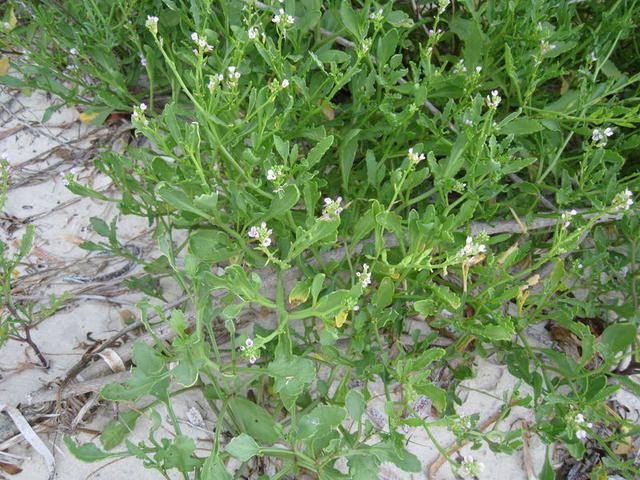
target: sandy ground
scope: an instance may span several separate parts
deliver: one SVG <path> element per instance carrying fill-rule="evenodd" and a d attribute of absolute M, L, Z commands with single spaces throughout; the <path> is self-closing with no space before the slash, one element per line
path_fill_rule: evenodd
<path fill-rule="evenodd" d="M 123 242 L 137 243 L 147 255 L 152 245 L 145 219 L 121 216 L 113 203 L 76 197 L 64 187 L 60 173 L 78 168 L 80 182 L 100 189 L 108 187 L 109 181 L 91 166 L 92 146 L 113 147 L 116 140 L 108 136 L 115 128 L 100 128 L 80 122 L 76 109 L 65 109 L 57 113 L 44 125 L 39 123 L 43 110 L 54 101 L 44 94 L 34 93 L 27 97 L 7 90 L 0 97 L 0 153 L 6 152 L 12 166 L 11 175 L 13 182 L 4 211 L 0 215 L 0 238 L 14 249 L 16 240 L 21 238 L 26 220 L 35 225 L 35 248 L 20 267 L 16 284 L 24 286 L 23 296 L 41 300 L 51 293 L 73 292 L 84 297 L 76 299 L 32 330 L 32 337 L 50 363 L 50 369 L 41 368 L 32 350 L 23 343 L 11 342 L 0 351 L 0 402 L 25 409 L 34 393 L 43 386 L 63 377 L 91 343 L 90 338 L 104 340 L 123 327 L 122 315 L 125 310 L 136 312 L 135 303 L 142 296 L 124 289 L 120 279 L 85 292 L 82 286 L 66 283 L 62 277 L 77 274 L 91 275 L 103 265 L 107 271 L 118 266 L 115 260 L 90 254 L 77 247 L 78 240 L 99 240 L 89 226 L 89 218 L 95 216 L 108 221 L 118 216 L 119 234 Z M 55 457 L 57 479 L 121 478 L 156 479 L 162 478 L 157 472 L 145 469 L 140 461 L 131 458 L 85 465 L 72 457 L 62 442 L 63 431 L 50 428 L 38 434 Z M 478 375 L 464 384 L 468 388 L 461 391 L 464 414 L 479 413 L 481 422 L 499 412 L 503 392 L 512 390 L 514 383 L 505 366 L 479 359 Z M 485 446 L 471 453 L 467 446 L 460 451 L 461 456 L 469 454 L 487 466 L 480 479 L 506 478 L 515 480 L 535 478 L 543 463 L 545 448 L 533 437 L 526 453 L 521 449 L 513 455 L 495 455 Z M 178 418 L 184 418 L 186 431 L 198 440 L 199 454 L 205 457 L 215 419 L 207 411 L 198 393 L 178 398 Z M 424 431 L 412 428 L 408 448 L 423 461 L 424 471 L 419 474 L 406 474 L 387 464 L 380 468 L 381 479 L 424 479 L 429 466 L 439 455 Z M 24 442 L 17 442 L 5 451 L 15 457 L 0 457 L 0 461 L 17 460 L 23 472 L 6 477 L 18 480 L 47 479 L 47 470 L 42 457 Z M 101 403 L 77 423 L 81 428 L 99 431 L 117 413 L 117 406 Z M 516 408 L 503 427 L 532 420 L 527 412 Z M 433 429 L 434 436 L 446 447 L 454 439 L 444 428 Z M 193 408 L 201 414 L 203 422 L 198 429 L 186 424 L 188 418 L 193 419 Z M 131 440 L 145 439 L 146 426 L 144 420 L 138 424 Z M 438 471 L 436 478 L 446 480 L 455 478 L 447 464 Z M 94 441 L 95 434 L 75 433 L 76 442 Z M 382 416 L 383 407 L 375 403 L 370 417 Z M 167 421 L 162 427 L 171 432 Z M 534 471 L 527 474 L 526 464 Z M 140 271 L 134 270 L 129 274 L 135 276 Z"/>

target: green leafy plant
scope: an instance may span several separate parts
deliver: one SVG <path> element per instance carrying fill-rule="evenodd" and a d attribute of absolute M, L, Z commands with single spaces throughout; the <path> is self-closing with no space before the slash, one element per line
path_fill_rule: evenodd
<path fill-rule="evenodd" d="M 378 464 L 389 461 L 406 472 L 422 471 L 421 461 L 406 449 L 404 427 L 422 427 L 443 456 L 460 472 L 475 476 L 481 468 L 473 459 L 456 460 L 435 438 L 430 429 L 445 426 L 461 441 L 511 454 L 526 434 L 535 433 L 549 445 L 560 440 L 573 457 L 582 458 L 588 436 L 606 452 L 605 469 L 633 478 L 639 466 L 612 451 L 611 444 L 638 435 L 638 427 L 611 411 L 606 402 L 621 385 L 638 393 L 638 385 L 628 375 L 637 355 L 637 219 L 632 195 L 637 189 L 638 101 L 637 40 L 631 32 L 639 15 L 637 2 L 440 2 L 430 10 L 407 2 L 389 3 L 305 0 L 294 2 L 141 2 L 131 25 L 121 23 L 133 4 L 114 0 L 82 10 L 83 1 L 62 2 L 86 29 L 54 21 L 46 32 L 33 36 L 47 16 L 34 8 L 34 20 L 19 20 L 8 39 L 28 49 L 40 41 L 43 58 L 28 57 L 46 69 L 46 78 L 73 85 L 57 94 L 68 103 L 82 96 L 91 111 L 131 110 L 132 125 L 153 147 L 131 147 L 122 155 L 107 151 L 94 162 L 120 188 L 119 210 L 150 219 L 162 255 L 145 268 L 169 274 L 188 296 L 188 305 L 164 315 L 159 304 L 139 303 L 143 320 L 151 308 L 175 331 L 171 344 L 136 344 L 132 379 L 102 389 L 104 399 L 139 404 L 103 430 L 102 447 L 65 441 L 75 456 L 86 461 L 133 455 L 166 476 L 171 469 L 200 478 L 233 478 L 225 463 L 232 456 L 244 465 L 258 457 L 281 459 L 278 477 L 309 471 L 318 478 L 376 478 Z M 460 382 L 473 376 L 474 357 L 497 357 L 519 381 L 502 399 L 504 408 L 490 433 L 456 412 Z M 200 388 L 217 419 L 212 450 L 207 457 L 196 456 L 194 440 L 183 434 L 172 405 L 177 394 Z M 53 66 L 57 45 L 73 45 L 85 55 L 76 68 L 101 84 L 79 84 Z M 544 322 L 573 341 L 573 354 L 554 344 L 533 345 L 529 330 Z M 516 405 L 533 411 L 537 422 L 526 429 L 497 428 Z M 125 439 L 142 412 L 154 421 L 147 441 L 134 444 Z M 18 61 L 23 80 L 0 79 L 9 84 L 54 90 Z M 384 418 L 379 422 L 367 417 L 378 379 L 383 385 Z M 257 306 L 270 314 L 271 328 L 255 321 L 245 329 L 244 314 Z M 167 410 L 176 436 L 159 439 L 159 405 Z M 83 195 L 98 195 L 69 177 L 69 189 Z M 420 411 L 428 401 L 440 418 L 429 422 Z M 92 29 L 109 40 L 103 46 L 84 33 Z M 94 72 L 106 54 L 114 68 Z M 554 478 L 548 459 L 540 478 Z M 624 268 L 622 287 L 609 280 Z M 142 77 L 138 54 L 144 54 L 147 77 Z M 443 373 L 450 381 L 439 384 L 435 372 Z M 116 228 L 104 225 L 105 238 Z"/>

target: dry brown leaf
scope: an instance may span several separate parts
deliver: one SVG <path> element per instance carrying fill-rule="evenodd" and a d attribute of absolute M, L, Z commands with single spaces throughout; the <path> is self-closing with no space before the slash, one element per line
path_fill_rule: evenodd
<path fill-rule="evenodd" d="M 96 354 L 101 358 L 107 363 L 112 372 L 117 373 L 127 370 L 121 357 L 112 349 L 108 348 Z"/>
<path fill-rule="evenodd" d="M 79 245 L 85 242 L 85 240 L 79 237 L 71 235 L 65 234 L 61 235 L 59 237 L 70 243 L 72 243 L 76 245 Z"/>
<path fill-rule="evenodd" d="M 134 313 L 127 309 L 126 309 L 119 312 L 120 318 L 121 320 L 124 325 L 128 325 L 132 323 L 136 320 L 134 319 L 136 318 Z"/>
<path fill-rule="evenodd" d="M 18 473 L 22 472 L 22 469 L 16 465 L 10 463 L 0 462 L 0 469 L 1 469 L 6 473 L 12 475 L 18 474 Z"/>

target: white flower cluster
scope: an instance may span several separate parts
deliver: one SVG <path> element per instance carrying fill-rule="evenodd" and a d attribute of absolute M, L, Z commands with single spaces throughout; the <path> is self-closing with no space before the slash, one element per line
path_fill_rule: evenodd
<path fill-rule="evenodd" d="M 235 88 L 240 77 L 241 77 L 241 73 L 238 71 L 236 66 L 230 66 L 226 69 L 228 70 L 227 75 L 227 87 L 230 88 Z M 221 80 L 220 77 L 222 75 L 218 75 L 218 79 Z"/>
<path fill-rule="evenodd" d="M 453 73 L 466 72 L 467 72 L 467 68 L 464 64 L 464 59 L 460 59 L 458 63 L 458 67 L 453 69 Z"/>
<path fill-rule="evenodd" d="M 607 146 L 607 138 L 614 135 L 614 131 L 609 126 L 603 130 L 597 129 L 597 128 L 592 131 L 592 141 L 597 142 L 596 146 L 600 148 Z"/>
<path fill-rule="evenodd" d="M 214 93 L 213 92 L 216 86 L 220 83 L 224 81 L 224 75 L 222 74 L 218 74 L 216 75 L 210 76 L 210 79 L 207 85 L 207 87 L 210 93 Z"/>
<path fill-rule="evenodd" d="M 426 158 L 424 154 L 419 154 L 415 153 L 413 147 L 410 147 L 408 151 L 408 157 L 410 161 L 414 164 L 418 164 L 418 163 Z"/>
<path fill-rule="evenodd" d="M 613 204 L 613 208 L 612 210 L 614 213 L 623 210 L 629 210 L 634 203 L 633 198 L 633 193 L 629 189 L 625 189 L 624 191 L 619 193 L 614 197 Z"/>
<path fill-rule="evenodd" d="M 191 39 L 195 42 L 198 47 L 200 51 L 209 52 L 213 50 L 213 46 L 209 44 L 208 43 L 206 38 L 204 37 L 199 36 L 198 33 L 194 32 L 191 35 Z M 198 53 L 198 49 L 194 49 L 193 52 L 197 54 Z"/>
<path fill-rule="evenodd" d="M 374 12 L 373 12 L 369 14 L 369 18 L 375 22 L 380 22 L 383 20 L 384 10 L 381 8 Z"/>
<path fill-rule="evenodd" d="M 149 121 L 144 114 L 144 113 L 147 109 L 147 105 L 145 103 L 141 103 L 138 107 L 134 107 L 134 112 L 132 113 L 131 120 L 133 121 L 137 121 L 141 123 L 145 126 L 149 125 Z"/>
<path fill-rule="evenodd" d="M 60 175 L 62 178 L 62 184 L 66 186 L 68 186 L 71 182 L 72 181 L 76 181 L 76 176 L 78 172 L 77 168 L 73 167 L 75 168 L 71 168 L 68 172 L 61 172 Z"/>
<path fill-rule="evenodd" d="M 574 209 L 571 210 L 567 212 L 563 212 L 561 215 L 561 219 L 563 222 L 563 228 L 568 228 L 571 224 L 571 220 L 577 213 L 578 212 Z"/>
<path fill-rule="evenodd" d="M 486 252 L 486 247 L 484 244 L 476 243 L 472 236 L 467 236 L 465 246 L 458 252 L 457 257 L 472 257 L 479 254 Z"/>
<path fill-rule="evenodd" d="M 254 364 L 257 359 L 253 339 L 247 338 L 245 342 L 245 345 L 241 345 L 237 348 L 248 358 L 250 364 Z"/>
<path fill-rule="evenodd" d="M 334 200 L 328 197 L 324 199 L 324 206 L 322 214 L 321 219 L 326 220 L 331 220 L 337 218 L 343 210 L 343 207 L 341 207 L 342 197 L 339 196 Z"/>
<path fill-rule="evenodd" d="M 492 109 L 497 109 L 500 104 L 502 99 L 501 98 L 499 94 L 498 90 L 491 90 L 491 96 L 487 95 L 485 100 L 488 107 Z"/>
<path fill-rule="evenodd" d="M 280 8 L 277 14 L 272 18 L 272 22 L 279 26 L 283 28 L 289 27 L 295 23 L 295 19 L 293 16 L 289 15 L 285 12 L 283 8 Z"/>
<path fill-rule="evenodd" d="M 472 478 L 477 476 L 484 471 L 485 465 L 478 461 L 474 460 L 472 456 L 468 455 L 464 457 L 461 463 L 461 467 L 460 471 L 464 476 Z"/>
<path fill-rule="evenodd" d="M 361 44 L 360 49 L 362 54 L 365 54 L 369 52 L 372 45 L 372 40 L 369 38 L 364 38 Z"/>
<path fill-rule="evenodd" d="M 257 239 L 261 246 L 266 248 L 270 246 L 272 242 L 271 236 L 272 230 L 267 228 L 266 222 L 262 222 L 259 227 L 253 226 L 249 229 L 248 235 L 250 238 Z"/>
<path fill-rule="evenodd" d="M 577 413 L 574 419 L 575 423 L 578 427 L 575 434 L 577 439 L 583 440 L 587 438 L 588 434 L 584 428 L 580 428 L 583 426 L 587 428 L 592 428 L 593 424 L 589 422 L 585 422 L 585 419 L 582 413 Z"/>
<path fill-rule="evenodd" d="M 358 277 L 361 284 L 362 288 L 367 288 L 371 283 L 371 272 L 369 271 L 369 267 L 366 263 L 362 265 L 362 272 L 356 272 L 356 276 Z"/>
<path fill-rule="evenodd" d="M 145 21 L 145 26 L 150 30 L 153 35 L 157 34 L 157 28 L 158 22 L 159 20 L 157 16 L 147 16 L 146 23 Z"/>
<path fill-rule="evenodd" d="M 272 169 L 269 169 L 266 176 L 267 180 L 274 181 L 276 181 L 278 178 L 283 176 L 284 174 L 280 165 L 277 165 L 276 170 Z"/>
<path fill-rule="evenodd" d="M 549 43 L 547 40 L 542 39 L 540 43 L 540 48 L 541 48 L 540 52 L 543 56 L 547 54 L 556 48 L 558 47 L 554 44 Z"/>
<path fill-rule="evenodd" d="M 277 165 L 267 171 L 266 178 L 270 181 L 274 183 L 276 188 L 272 191 L 275 193 L 279 193 L 283 191 L 287 176 L 286 169 L 285 165 Z"/>
<path fill-rule="evenodd" d="M 450 0 L 439 0 L 438 3 L 438 14 L 443 14 L 450 3 Z"/>

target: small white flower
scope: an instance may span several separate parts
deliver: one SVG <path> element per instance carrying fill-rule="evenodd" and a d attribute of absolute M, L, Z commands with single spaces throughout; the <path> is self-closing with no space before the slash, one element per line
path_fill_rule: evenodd
<path fill-rule="evenodd" d="M 245 342 L 245 345 L 248 347 L 252 347 L 254 344 L 253 340 L 249 338 L 247 338 Z"/>
<path fill-rule="evenodd" d="M 334 201 L 330 198 L 325 198 L 324 201 L 325 206 L 322 213 L 321 219 L 326 220 L 330 220 L 338 217 L 343 210 L 342 206 L 341 208 L 342 197 L 337 197 Z"/>
<path fill-rule="evenodd" d="M 256 359 L 255 355 L 250 355 L 249 360 L 250 364 L 254 364 L 255 363 L 257 359 Z"/>
<path fill-rule="evenodd" d="M 285 78 L 285 79 L 282 80 L 281 85 L 282 88 L 285 88 L 289 86 L 289 80 Z"/>
<path fill-rule="evenodd" d="M 147 61 L 143 54 L 138 54 L 140 61 L 141 66 L 146 67 L 147 65 Z"/>
<path fill-rule="evenodd" d="M 491 90 L 491 96 L 487 95 L 486 99 L 486 103 L 489 108 L 493 109 L 497 109 L 501 102 L 501 98 L 499 94 L 498 90 Z"/>
<path fill-rule="evenodd" d="M 280 15 L 276 15 L 272 18 L 272 22 L 278 24 L 280 23 L 281 19 Z"/>
<path fill-rule="evenodd" d="M 248 30 L 248 37 L 253 40 L 254 39 L 256 38 L 258 34 L 258 30 L 254 27 L 250 27 Z"/>
<path fill-rule="evenodd" d="M 598 141 L 603 139 L 604 137 L 600 131 L 599 129 L 594 129 L 592 132 L 592 140 L 594 141 Z"/>
<path fill-rule="evenodd" d="M 463 460 L 461 463 L 461 472 L 464 476 L 471 477 L 475 477 L 479 475 L 484 469 L 484 464 L 473 459 L 473 457 L 468 455 L 469 456 L 464 456 Z"/>
<path fill-rule="evenodd" d="M 267 180 L 273 181 L 277 178 L 275 173 L 273 169 L 269 169 L 267 172 L 267 177 L 266 175 Z"/>
<path fill-rule="evenodd" d="M 69 51 L 70 54 L 72 55 L 76 55 L 78 54 L 78 50 L 75 48 L 71 48 Z"/>
<path fill-rule="evenodd" d="M 191 35 L 191 39 L 195 42 L 197 43 L 199 39 L 199 35 L 195 32 L 194 31 Z"/>
<path fill-rule="evenodd" d="M 551 44 L 547 41 L 543 39 L 542 41 L 541 39 L 541 55 L 545 55 L 556 48 L 557 47 L 555 44 Z"/>
<path fill-rule="evenodd" d="M 414 152 L 413 147 L 410 147 L 408 151 L 408 157 L 411 162 L 415 164 L 416 164 L 425 159 L 426 158 L 424 154 L 418 154 Z"/>
<path fill-rule="evenodd" d="M 147 16 L 146 23 L 145 21 L 145 26 L 154 34 L 158 33 L 157 32 L 157 28 L 158 22 L 159 20 L 157 16 Z"/>
<path fill-rule="evenodd" d="M 484 244 L 476 243 L 472 237 L 468 236 L 466 239 L 465 246 L 458 252 L 457 257 L 463 258 L 464 257 L 470 257 L 486 252 L 486 247 Z"/>
<path fill-rule="evenodd" d="M 607 137 L 610 137 L 614 135 L 614 132 L 612 128 L 608 127 L 601 131 L 597 128 L 592 131 L 592 141 L 597 142 L 596 147 L 605 147 L 607 144 Z"/>
<path fill-rule="evenodd" d="M 613 207 L 612 211 L 617 212 L 621 210 L 629 210 L 634 203 L 633 198 L 633 193 L 629 189 L 625 189 L 624 191 L 617 194 L 613 201 Z"/>
<path fill-rule="evenodd" d="M 473 121 L 469 119 L 465 119 L 464 122 L 466 125 L 471 126 L 473 125 Z"/>
<path fill-rule="evenodd" d="M 450 3 L 450 0 L 439 0 L 438 3 L 438 14 L 443 14 Z"/>
<path fill-rule="evenodd" d="M 591 62 L 595 62 L 599 59 L 598 58 L 595 53 L 595 51 L 591 51 L 589 55 L 590 55 L 589 60 Z"/>
<path fill-rule="evenodd" d="M 563 222 L 563 228 L 568 228 L 571 224 L 572 217 L 576 215 L 577 211 L 573 209 L 567 212 L 563 212 L 561 215 L 561 219 Z"/>
<path fill-rule="evenodd" d="M 141 103 L 139 106 L 140 110 L 144 112 L 147 108 L 147 105 L 145 103 Z"/>
<path fill-rule="evenodd" d="M 249 229 L 248 236 L 251 238 L 257 239 L 262 247 L 266 247 L 270 246 L 272 242 L 271 238 L 272 230 L 268 228 L 266 222 L 262 222 L 259 227 L 253 226 Z"/>
<path fill-rule="evenodd" d="M 483 67 L 481 66 L 476 66 L 475 69 L 477 73 L 480 73 L 482 71 Z"/>
<path fill-rule="evenodd" d="M 584 430 L 580 429 L 576 431 L 576 438 L 583 440 L 587 438 L 587 432 Z"/>
<path fill-rule="evenodd" d="M 0 154 L 0 159 L 5 160 L 3 161 L 8 161 L 9 159 L 9 154 L 6 152 L 2 152 L 4 153 Z"/>
<path fill-rule="evenodd" d="M 384 10 L 381 8 L 374 12 L 369 14 L 369 18 L 375 22 L 379 22 L 383 20 Z"/>
<path fill-rule="evenodd" d="M 369 267 L 366 263 L 362 265 L 362 272 L 356 272 L 356 276 L 359 278 L 362 288 L 367 288 L 371 283 L 371 272 L 369 271 Z"/>

